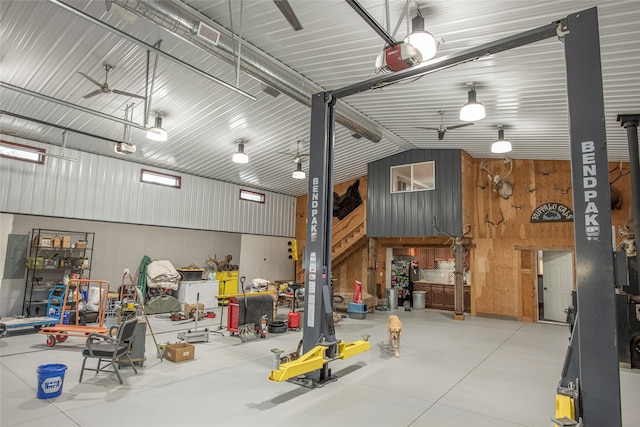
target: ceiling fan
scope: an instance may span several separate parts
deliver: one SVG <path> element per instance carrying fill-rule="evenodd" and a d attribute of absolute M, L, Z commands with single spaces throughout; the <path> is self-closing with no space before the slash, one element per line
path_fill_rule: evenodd
<path fill-rule="evenodd" d="M 288 155 L 293 156 L 294 160 L 294 163 L 301 163 L 303 157 L 309 156 L 309 153 L 300 153 L 300 149 L 299 151 L 301 141 L 299 139 L 296 144 L 297 144 L 295 153 L 287 152 L 277 152 L 280 154 L 284 154 Z"/>
<path fill-rule="evenodd" d="M 135 94 L 115 89 L 110 88 L 108 84 L 108 74 L 110 70 L 115 68 L 109 64 L 103 64 L 105 71 L 105 75 L 104 84 L 97 81 L 83 72 L 77 72 L 100 88 L 82 97 L 84 98 L 89 98 L 97 95 L 101 93 L 107 94 L 112 93 L 142 99 L 146 97 Z"/>
<path fill-rule="evenodd" d="M 438 110 L 441 117 L 441 123 L 438 128 L 430 127 L 415 127 L 419 129 L 423 129 L 436 130 L 438 133 L 438 140 L 443 140 L 445 133 L 450 130 L 462 127 L 473 125 L 475 123 L 466 123 L 450 126 L 448 127 L 444 125 L 444 110 Z"/>
<path fill-rule="evenodd" d="M 301 24 L 291 6 L 287 0 L 274 0 L 274 2 L 280 11 L 284 16 L 294 30 L 294 31 L 298 31 L 303 29 Z"/>

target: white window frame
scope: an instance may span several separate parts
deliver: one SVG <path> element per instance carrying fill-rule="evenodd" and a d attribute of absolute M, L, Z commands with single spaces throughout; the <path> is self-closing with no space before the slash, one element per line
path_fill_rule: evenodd
<path fill-rule="evenodd" d="M 239 197 L 241 201 L 242 200 L 258 203 L 260 203 L 264 204 L 266 198 L 265 194 L 243 189 L 240 189 Z"/>
<path fill-rule="evenodd" d="M 181 187 L 181 176 L 166 174 L 161 172 L 153 171 L 145 169 L 141 169 L 140 182 L 146 183 L 180 189 Z"/>
<path fill-rule="evenodd" d="M 8 158 L 21 161 L 38 164 L 44 164 L 45 160 L 46 150 L 39 148 L 8 141 L 0 140 L 0 157 Z"/>
<path fill-rule="evenodd" d="M 435 190 L 435 160 L 415 163 L 390 166 L 390 193 L 401 193 L 423 191 L 430 191 Z"/>

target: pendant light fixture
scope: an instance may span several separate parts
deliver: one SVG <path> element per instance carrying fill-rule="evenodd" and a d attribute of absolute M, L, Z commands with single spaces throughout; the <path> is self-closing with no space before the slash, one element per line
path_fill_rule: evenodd
<path fill-rule="evenodd" d="M 437 44 L 435 39 L 432 34 L 424 30 L 424 19 L 421 14 L 419 9 L 417 9 L 417 15 L 412 20 L 412 31 L 404 40 L 404 42 L 409 44 L 419 51 L 422 56 L 422 62 L 426 61 L 434 57 L 437 51 Z"/>
<path fill-rule="evenodd" d="M 491 152 L 500 154 L 507 153 L 512 151 L 512 143 L 504 138 L 504 131 L 502 125 L 498 125 L 498 139 L 492 144 L 491 148 Z"/>
<path fill-rule="evenodd" d="M 296 165 L 296 170 L 294 170 L 292 174 L 292 178 L 297 179 L 304 179 L 306 178 L 306 174 L 305 173 L 302 169 L 302 164 L 301 162 L 297 162 Z"/>
<path fill-rule="evenodd" d="M 166 131 L 162 127 L 162 117 L 158 114 L 155 119 L 154 126 L 148 129 L 146 134 L 147 138 L 156 141 L 166 141 L 168 136 Z"/>
<path fill-rule="evenodd" d="M 480 103 L 476 101 L 476 93 L 475 88 L 473 83 L 467 83 L 467 85 L 470 89 L 468 93 L 468 101 L 461 109 L 459 118 L 463 121 L 477 121 L 485 118 L 486 114 L 485 107 Z"/>
<path fill-rule="evenodd" d="M 233 154 L 232 161 L 236 163 L 246 164 L 249 160 L 248 156 L 244 151 L 244 145 L 247 141 L 243 139 L 239 139 L 234 142 L 238 144 L 238 150 L 237 152 Z"/>

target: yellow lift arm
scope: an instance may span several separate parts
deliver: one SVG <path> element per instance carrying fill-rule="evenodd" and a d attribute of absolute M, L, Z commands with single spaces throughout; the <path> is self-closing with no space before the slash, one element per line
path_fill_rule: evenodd
<path fill-rule="evenodd" d="M 318 345 L 299 358 L 290 362 L 279 364 L 278 370 L 272 370 L 269 379 L 273 381 L 281 382 L 322 368 L 322 367 L 331 360 L 327 358 L 323 355 L 328 348 L 328 346 Z M 362 352 L 370 350 L 370 344 L 368 341 L 361 340 L 346 344 L 342 340 L 338 345 L 338 353 L 335 358 L 343 360 Z M 275 357 L 280 357 L 277 353 Z"/>

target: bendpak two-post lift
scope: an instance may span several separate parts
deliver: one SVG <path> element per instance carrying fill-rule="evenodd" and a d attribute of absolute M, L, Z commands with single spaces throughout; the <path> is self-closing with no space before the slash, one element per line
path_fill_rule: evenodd
<path fill-rule="evenodd" d="M 334 143 L 334 106 L 339 99 L 416 76 L 428 74 L 514 48 L 555 37 L 564 43 L 567 78 L 567 93 L 569 112 L 574 220 L 574 233 L 577 270 L 577 298 L 581 316 L 573 334 L 577 343 L 573 352 L 573 378 L 562 373 L 558 389 L 555 425 L 571 425 L 581 419 L 583 426 L 621 425 L 620 382 L 617 352 L 614 284 L 610 199 L 603 91 L 597 8 L 591 8 L 568 16 L 541 27 L 449 56 L 440 57 L 401 71 L 383 75 L 330 92 L 320 92 L 312 96 L 307 231 L 307 245 L 305 255 L 305 314 L 303 338 L 303 356 L 298 360 L 274 367 L 270 379 L 277 381 L 304 376 L 307 384 L 320 384 L 333 379 L 327 362 L 339 357 L 345 346 L 336 338 L 331 312 L 331 235 Z M 355 346 L 358 352 L 368 349 L 368 343 Z M 573 389 L 570 395 L 563 393 L 563 389 Z"/>

